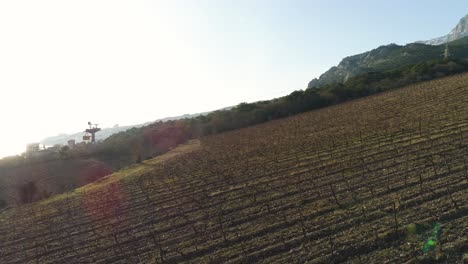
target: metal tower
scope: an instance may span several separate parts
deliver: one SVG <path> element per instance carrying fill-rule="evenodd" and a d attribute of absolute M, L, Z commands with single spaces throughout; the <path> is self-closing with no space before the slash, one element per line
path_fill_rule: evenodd
<path fill-rule="evenodd" d="M 102 129 L 98 127 L 98 124 L 93 124 L 90 122 L 88 122 L 89 128 L 90 129 L 86 129 L 85 132 L 86 133 L 83 137 L 83 140 L 88 140 L 90 139 L 90 135 L 89 137 L 88 133 L 91 134 L 91 143 L 95 144 L 93 143 L 97 142 L 95 140 L 95 133 L 99 132 Z"/>

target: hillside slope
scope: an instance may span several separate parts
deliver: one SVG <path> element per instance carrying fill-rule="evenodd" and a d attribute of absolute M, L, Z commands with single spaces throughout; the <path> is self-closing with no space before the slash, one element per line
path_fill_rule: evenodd
<path fill-rule="evenodd" d="M 395 44 L 385 45 L 364 53 L 351 56 L 344 58 L 338 65 L 331 68 L 319 77 L 314 79 L 309 82 L 308 87 L 321 87 L 335 83 L 343 83 L 352 77 L 357 76 L 364 73 L 382 71 L 388 71 L 397 69 L 406 66 L 427 61 L 441 59 L 444 52 L 445 46 L 443 45 L 434 46 L 417 43 L 413 43 L 401 46 Z M 464 59 L 468 58 L 468 44 L 466 44 L 467 37 L 456 40 L 450 46 L 451 59 Z"/>
<path fill-rule="evenodd" d="M 55 263 L 78 262 L 109 263 L 210 263 L 327 263 L 331 262 L 380 263 L 396 263 L 430 261 L 461 263 L 467 249 L 468 225 L 468 177 L 467 173 L 468 123 L 468 73 L 423 83 L 260 125 L 202 138 L 200 146 L 189 146 L 188 150 L 135 165 L 73 192 L 41 202 L 6 211 L 0 214 L 0 263 Z"/>
<path fill-rule="evenodd" d="M 192 114 L 186 114 L 179 116 L 168 117 L 159 119 L 141 124 L 126 126 L 116 126 L 107 128 L 103 128 L 100 132 L 96 134 L 96 140 L 99 141 L 105 140 L 111 136 L 120 132 L 124 132 L 133 128 L 138 128 L 150 125 L 151 124 L 159 122 L 164 122 L 172 120 L 179 120 L 183 119 L 192 118 L 209 114 L 212 110 L 207 112 L 204 112 Z M 41 140 L 40 143 L 41 144 L 52 146 L 57 144 L 62 145 L 66 145 L 68 140 L 74 140 L 78 143 L 83 141 L 82 138 L 85 132 L 77 132 L 72 134 L 63 134 L 55 136 L 48 137 Z M 231 107 L 226 107 L 219 110 L 233 108 Z"/>

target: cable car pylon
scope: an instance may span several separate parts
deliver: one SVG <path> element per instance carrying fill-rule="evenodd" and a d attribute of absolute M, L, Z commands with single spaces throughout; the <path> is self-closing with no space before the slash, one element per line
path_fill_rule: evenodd
<path fill-rule="evenodd" d="M 90 122 L 88 122 L 89 128 L 85 130 L 85 135 L 83 136 L 83 140 L 86 141 L 90 140 L 91 138 L 91 142 L 93 145 L 96 141 L 95 140 L 95 133 L 99 132 L 102 129 L 98 127 L 98 124 L 93 124 Z"/>

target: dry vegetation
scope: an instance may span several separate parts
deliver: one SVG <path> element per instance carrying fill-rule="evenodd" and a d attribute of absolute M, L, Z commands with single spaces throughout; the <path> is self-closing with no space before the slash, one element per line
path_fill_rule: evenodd
<path fill-rule="evenodd" d="M 79 159 L 75 160 L 56 160 L 19 165 L 9 168 L 0 168 L 0 200 L 5 201 L 8 206 L 18 206 L 25 203 L 39 200 L 49 196 L 66 192 L 74 189 L 94 181 L 106 175 L 112 173 L 112 168 L 104 163 L 94 159 Z M 35 193 L 31 193 L 31 199 L 22 202 L 23 198 L 20 191 L 29 183 L 34 183 L 35 187 Z"/>
<path fill-rule="evenodd" d="M 468 73 L 425 83 L 268 123 L 201 139 L 200 146 L 191 145 L 170 158 L 160 158 L 130 167 L 95 183 L 43 202 L 5 211 L 0 216 L 0 263 L 73 263 L 84 262 L 107 263 L 168 263 L 179 262 L 202 263 L 304 263 L 348 262 L 353 263 L 418 263 L 433 262 L 462 263 L 468 251 Z"/>

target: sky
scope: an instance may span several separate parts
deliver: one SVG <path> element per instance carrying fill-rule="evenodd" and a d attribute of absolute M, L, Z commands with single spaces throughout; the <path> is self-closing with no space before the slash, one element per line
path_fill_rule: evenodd
<path fill-rule="evenodd" d="M 240 103 L 275 98 L 306 87 L 308 82 L 339 62 L 344 57 L 363 52 L 389 43 L 404 44 L 446 35 L 468 11 L 465 1 L 446 1 L 324 0 L 295 1 L 291 0 L 184 0 L 151 1 L 87 0 L 74 1 L 62 0 L 0 0 L 0 157 L 23 152 L 27 143 L 38 142 L 45 137 L 85 130 L 88 120 L 103 127 L 138 124 L 170 116 L 209 111 Z"/>

